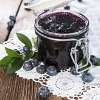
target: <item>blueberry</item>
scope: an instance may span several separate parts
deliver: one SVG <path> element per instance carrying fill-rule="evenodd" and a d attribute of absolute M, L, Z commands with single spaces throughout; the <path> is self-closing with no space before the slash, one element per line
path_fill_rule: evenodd
<path fill-rule="evenodd" d="M 29 71 L 33 69 L 34 67 L 32 64 L 31 60 L 27 61 L 25 61 L 23 65 L 23 69 L 27 71 Z"/>
<path fill-rule="evenodd" d="M 70 6 L 68 5 L 67 5 L 63 8 L 66 10 L 70 10 Z"/>
<path fill-rule="evenodd" d="M 44 65 L 39 65 L 36 69 L 37 72 L 41 74 L 44 74 L 46 71 L 46 66 Z"/>
<path fill-rule="evenodd" d="M 30 49 L 26 46 L 24 46 L 23 49 L 24 52 L 26 53 L 30 52 Z"/>
<path fill-rule="evenodd" d="M 82 75 L 82 79 L 83 81 L 88 83 L 92 82 L 94 78 L 93 77 L 90 73 L 86 72 L 85 71 Z"/>
<path fill-rule="evenodd" d="M 44 97 L 48 96 L 48 95 L 50 92 L 48 88 L 49 87 L 43 86 L 42 87 L 41 86 L 37 92 L 37 96 Z"/>
<path fill-rule="evenodd" d="M 47 69 L 47 74 L 51 76 L 53 76 L 57 74 L 57 70 L 55 66 L 49 66 Z"/>
<path fill-rule="evenodd" d="M 78 0 L 78 2 L 82 2 L 84 0 Z"/>
<path fill-rule="evenodd" d="M 98 58 L 96 56 L 92 55 L 90 56 L 90 60 L 93 65 L 97 65 L 98 61 Z"/>
<path fill-rule="evenodd" d="M 80 74 L 76 72 L 76 70 L 75 66 L 72 66 L 70 71 L 72 71 L 70 72 L 74 75 L 78 75 Z"/>
<path fill-rule="evenodd" d="M 33 67 L 35 67 L 39 65 L 39 61 L 36 59 L 30 59 L 31 63 L 32 63 Z"/>

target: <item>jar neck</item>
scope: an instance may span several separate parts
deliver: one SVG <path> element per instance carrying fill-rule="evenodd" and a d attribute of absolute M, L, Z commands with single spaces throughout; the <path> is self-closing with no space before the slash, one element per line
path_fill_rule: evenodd
<path fill-rule="evenodd" d="M 66 14 L 71 14 L 76 17 L 80 19 L 84 22 L 85 26 L 84 24 L 84 28 L 81 29 L 81 30 L 70 33 L 61 33 L 48 31 L 45 29 L 40 25 L 39 26 L 39 21 L 44 18 L 48 16 L 52 16 L 52 13 L 48 15 L 49 14 L 44 15 L 44 14 L 38 17 L 35 21 L 35 29 L 37 33 L 37 35 L 39 35 L 45 37 L 57 39 L 62 39 L 75 38 L 80 37 L 82 35 L 88 34 L 87 33 L 89 29 L 89 20 L 83 15 L 78 13 L 66 12 L 56 12 L 58 13 L 53 13 L 54 15 L 57 14 L 55 15 L 62 13 L 68 15 Z"/>

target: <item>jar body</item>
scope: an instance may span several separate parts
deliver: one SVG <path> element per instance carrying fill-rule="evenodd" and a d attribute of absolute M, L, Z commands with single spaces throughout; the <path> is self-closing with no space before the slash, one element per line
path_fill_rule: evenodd
<path fill-rule="evenodd" d="M 79 40 L 86 37 L 88 32 L 88 28 L 86 28 L 86 30 L 82 32 L 81 30 L 81 34 L 77 32 L 77 34 L 73 34 L 73 33 L 69 35 L 66 34 L 68 33 L 64 34 L 53 34 L 53 32 L 49 33 L 48 31 L 41 31 L 43 30 L 36 26 L 35 24 L 35 33 L 37 34 L 38 38 L 38 48 L 39 56 L 39 60 L 43 61 L 46 65 L 52 65 L 57 66 L 57 68 L 61 70 L 62 69 L 66 69 L 71 67 L 75 65 L 74 64 L 71 57 L 71 49 L 75 47 L 77 42 L 77 40 Z M 84 54 L 83 53 L 82 49 L 81 48 L 81 44 L 80 46 L 77 46 L 76 50 L 77 49 L 76 53 L 77 57 L 77 63 L 82 59 Z"/>

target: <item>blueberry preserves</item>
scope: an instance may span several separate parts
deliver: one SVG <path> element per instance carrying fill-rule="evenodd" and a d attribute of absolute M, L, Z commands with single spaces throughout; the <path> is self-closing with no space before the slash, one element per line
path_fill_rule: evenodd
<path fill-rule="evenodd" d="M 43 61 L 46 65 L 54 66 L 58 66 L 58 69 L 66 69 L 72 66 L 74 66 L 74 64 L 70 55 L 71 49 L 76 46 L 76 41 L 73 40 L 78 40 L 82 38 L 85 38 L 88 32 L 89 22 L 87 18 L 83 15 L 78 13 L 68 11 L 66 11 L 61 12 L 49 12 L 39 15 L 35 21 L 35 31 L 38 37 L 38 46 L 39 56 L 39 60 Z M 77 53 L 76 51 L 77 57 L 77 64 L 83 57 L 83 52 L 80 45 L 79 47 L 78 45 L 77 49 Z"/>

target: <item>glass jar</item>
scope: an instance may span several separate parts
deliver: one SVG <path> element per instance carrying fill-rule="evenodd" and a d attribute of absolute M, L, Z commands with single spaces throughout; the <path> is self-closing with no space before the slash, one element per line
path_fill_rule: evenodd
<path fill-rule="evenodd" d="M 40 14 L 36 19 L 35 22 L 35 33 L 37 34 L 38 38 L 38 44 L 39 60 L 43 61 L 46 65 L 52 65 L 57 66 L 58 70 L 67 69 L 75 65 L 76 67 L 77 65 L 75 64 L 79 64 L 80 61 L 86 56 L 88 56 L 88 43 L 85 43 L 89 40 L 87 38 L 89 27 L 89 20 L 83 15 L 79 13 L 70 11 L 66 11 L 62 10 L 64 11 L 49 11 L 45 13 Z"/>

